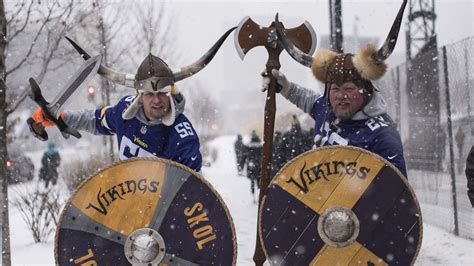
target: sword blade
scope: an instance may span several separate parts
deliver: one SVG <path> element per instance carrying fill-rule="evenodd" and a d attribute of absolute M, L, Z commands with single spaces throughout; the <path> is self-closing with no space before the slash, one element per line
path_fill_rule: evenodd
<path fill-rule="evenodd" d="M 75 42 L 67 36 L 64 37 L 71 43 L 71 44 L 75 49 L 84 59 L 85 60 L 86 60 L 92 57 L 84 50 Z"/>
<path fill-rule="evenodd" d="M 56 117 L 58 117 L 60 112 L 61 108 L 64 104 L 77 89 L 83 84 L 87 82 L 96 74 L 101 62 L 101 55 L 97 55 L 87 60 L 73 76 L 69 80 L 67 84 L 59 94 L 49 103 L 47 107 L 50 112 Z"/>

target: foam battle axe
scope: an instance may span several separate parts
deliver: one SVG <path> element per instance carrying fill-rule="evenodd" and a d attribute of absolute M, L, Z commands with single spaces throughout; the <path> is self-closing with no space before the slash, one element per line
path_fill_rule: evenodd
<path fill-rule="evenodd" d="M 270 181 L 269 177 L 271 165 L 273 135 L 274 131 L 274 124 L 276 108 L 275 93 L 279 91 L 277 81 L 271 74 L 271 70 L 280 68 L 279 56 L 283 48 L 279 42 L 275 29 L 275 21 L 268 27 L 263 27 L 257 24 L 249 17 L 245 17 L 240 23 L 235 33 L 234 41 L 239 56 L 243 59 L 248 51 L 255 47 L 262 46 L 266 48 L 269 56 L 266 65 L 266 73 L 269 73 L 270 82 L 267 93 L 264 116 L 264 141 L 260 185 L 259 202 L 260 204 L 266 189 Z M 296 28 L 286 29 L 281 25 L 283 30 L 292 43 L 302 51 L 311 54 L 314 52 L 316 45 L 316 35 L 309 22 L 306 21 Z M 257 232 L 257 238 L 256 247 L 253 259 L 256 265 L 263 265 L 265 258 L 259 237 Z"/>

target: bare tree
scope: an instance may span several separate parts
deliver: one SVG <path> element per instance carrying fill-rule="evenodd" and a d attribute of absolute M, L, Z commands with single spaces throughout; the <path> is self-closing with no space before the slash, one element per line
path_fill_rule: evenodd
<path fill-rule="evenodd" d="M 27 0 L 16 2 L 5 11 L 4 0 L 0 0 L 0 24 L 1 28 L 0 37 L 0 199 L 1 213 L 0 217 L 1 233 L 2 265 L 11 265 L 9 225 L 8 198 L 6 165 L 7 157 L 7 118 L 25 98 L 28 90 L 19 91 L 19 87 L 28 88 L 25 84 L 21 84 L 18 80 L 12 79 L 7 83 L 7 77 L 26 69 L 30 72 L 38 73 L 37 79 L 41 82 L 47 73 L 51 70 L 52 62 L 58 49 L 60 37 L 70 28 L 73 1 L 47 1 L 41 5 L 41 1 Z M 16 95 L 7 101 L 8 94 Z M 56 63 L 56 67 L 61 65 Z"/>
<path fill-rule="evenodd" d="M 173 23 L 171 10 L 166 5 L 166 1 L 143 0 L 141 5 L 133 5 L 135 16 L 133 17 L 135 21 L 131 22 L 130 26 L 136 29 L 131 31 L 135 34 L 133 39 L 135 48 L 134 55 L 143 55 L 138 58 L 133 58 L 133 61 L 138 64 L 144 56 L 151 53 L 162 58 L 165 62 L 173 61 L 177 61 L 179 55 L 173 44 L 176 43 L 177 35 L 172 33 L 175 31 L 176 25 Z"/>
<path fill-rule="evenodd" d="M 69 54 L 60 48 L 60 42 L 65 34 L 75 22 L 72 21 L 73 17 L 73 0 L 63 1 L 58 0 L 52 1 L 47 1 L 43 5 L 33 0 L 23 0 L 15 4 L 12 11 L 6 14 L 8 29 L 9 34 L 7 40 L 9 44 L 7 48 L 7 66 L 6 77 L 13 75 L 17 72 L 21 72 L 25 69 L 32 69 L 35 74 L 35 78 L 40 84 L 48 72 L 56 70 L 61 67 L 66 63 Z M 26 97 L 29 90 L 27 89 L 20 90 L 20 88 L 29 88 L 26 79 L 18 83 L 18 79 L 13 83 L 9 82 L 9 93 L 10 103 L 6 108 L 7 115 L 16 110 L 18 106 Z M 53 60 L 57 61 L 53 65 Z"/>
<path fill-rule="evenodd" d="M 1 241 L 0 239 L 2 255 L 2 265 L 11 266 L 10 251 L 9 225 L 8 200 L 6 165 L 7 159 L 6 140 L 7 142 L 6 133 L 6 128 L 7 114 L 5 110 L 6 108 L 6 92 L 7 88 L 5 80 L 6 75 L 5 56 L 5 52 L 7 44 L 7 21 L 5 16 L 5 12 L 3 0 L 0 0 L 0 208 L 2 209 L 0 217 L 1 232 L 0 233 Z"/>
<path fill-rule="evenodd" d="M 62 204 L 60 198 L 59 190 L 54 188 L 42 189 L 40 185 L 38 185 L 34 188 L 29 188 L 25 186 L 20 186 L 13 190 L 16 194 L 11 201 L 13 206 L 17 208 L 23 219 L 27 227 L 32 234 L 35 243 L 46 241 L 53 232 L 58 224 L 60 212 Z"/>

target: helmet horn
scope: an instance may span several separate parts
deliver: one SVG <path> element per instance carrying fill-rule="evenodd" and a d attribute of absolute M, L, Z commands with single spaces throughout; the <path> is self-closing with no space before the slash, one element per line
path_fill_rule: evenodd
<path fill-rule="evenodd" d="M 404 0 L 404 1 L 401 6 L 392 26 L 388 35 L 383 45 L 373 56 L 374 61 L 377 65 L 378 64 L 386 59 L 390 56 L 394 49 L 398 38 L 399 32 L 401 26 L 401 22 L 403 18 L 403 14 L 408 0 Z"/>
<path fill-rule="evenodd" d="M 287 52 L 289 53 L 291 57 L 301 64 L 310 68 L 312 64 L 313 58 L 311 55 L 305 53 L 295 46 L 288 38 L 285 34 L 281 26 L 281 25 L 280 21 L 279 23 L 278 12 L 275 17 L 275 26 L 278 38 Z"/>
<path fill-rule="evenodd" d="M 213 58 L 226 38 L 233 30 L 237 28 L 238 27 L 234 27 L 230 29 L 225 33 L 223 35 L 201 58 L 194 63 L 188 66 L 181 68 L 181 70 L 177 72 L 173 73 L 174 81 L 176 82 L 182 80 L 191 76 L 195 74 L 204 68 Z"/>

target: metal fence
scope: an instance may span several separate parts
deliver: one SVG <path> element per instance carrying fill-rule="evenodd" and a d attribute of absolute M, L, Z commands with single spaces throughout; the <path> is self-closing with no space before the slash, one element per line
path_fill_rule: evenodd
<path fill-rule="evenodd" d="M 398 66 L 385 75 L 383 79 L 376 83 L 385 96 L 389 107 L 389 113 L 396 122 L 402 138 L 409 174 L 409 180 L 415 190 L 421 205 L 424 221 L 442 228 L 464 237 L 474 239 L 474 210 L 471 206 L 467 196 L 466 178 L 464 173 L 466 157 L 474 141 L 474 92 L 470 90 L 474 85 L 474 37 L 470 37 L 459 42 L 426 52 L 409 62 Z"/>

